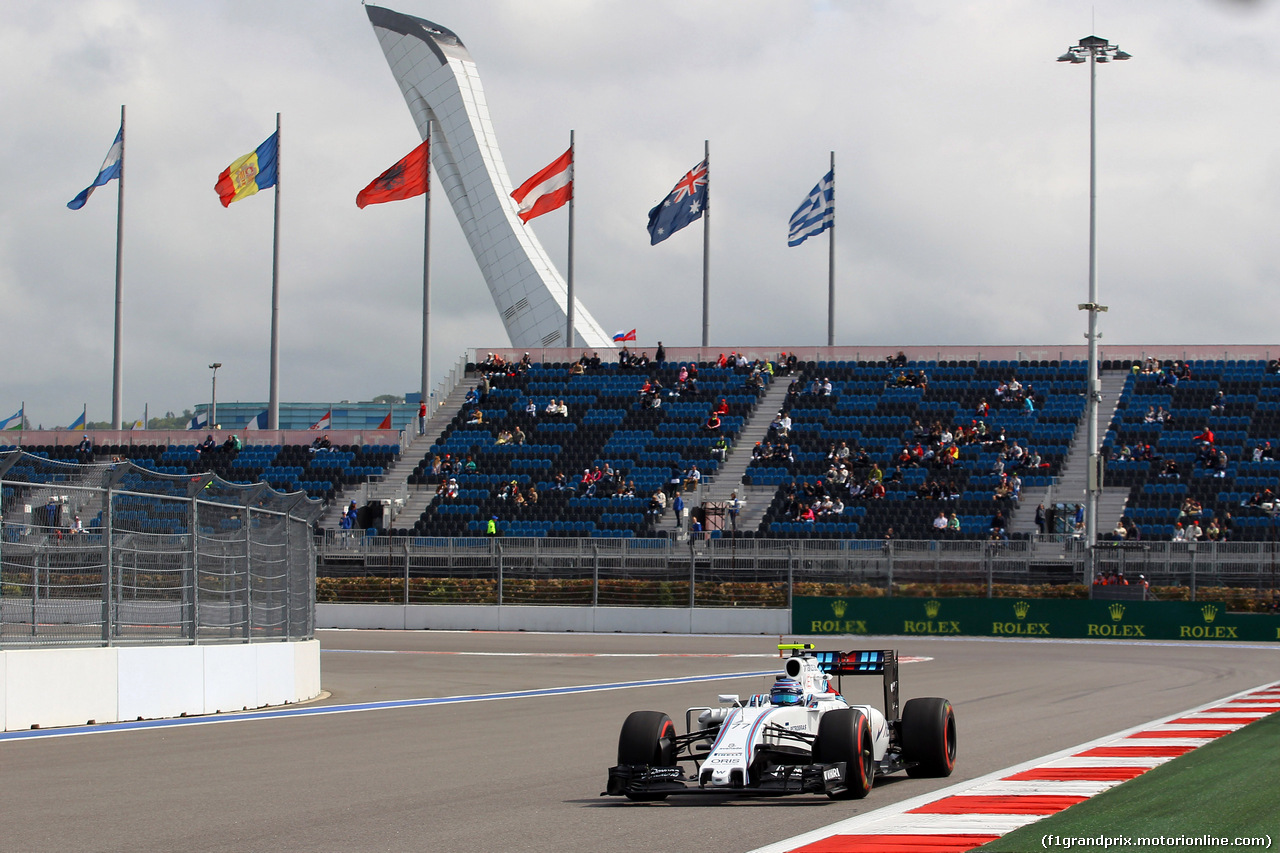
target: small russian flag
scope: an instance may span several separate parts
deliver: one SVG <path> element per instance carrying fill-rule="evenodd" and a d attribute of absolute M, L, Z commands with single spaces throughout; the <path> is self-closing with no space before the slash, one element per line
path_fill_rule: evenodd
<path fill-rule="evenodd" d="M 613 339 L 615 342 L 636 341 L 636 329 L 632 329 L 628 333 L 620 330 L 613 335 Z"/>

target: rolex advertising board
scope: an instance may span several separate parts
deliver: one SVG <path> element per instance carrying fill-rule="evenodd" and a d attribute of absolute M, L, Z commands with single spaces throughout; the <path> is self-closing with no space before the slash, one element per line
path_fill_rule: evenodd
<path fill-rule="evenodd" d="M 1280 641 L 1280 615 L 1269 614 L 1228 613 L 1221 603 L 1036 599 L 796 597 L 792 610 L 792 633 L 800 635 L 839 634 L 1085 638 L 1156 640 Z"/>

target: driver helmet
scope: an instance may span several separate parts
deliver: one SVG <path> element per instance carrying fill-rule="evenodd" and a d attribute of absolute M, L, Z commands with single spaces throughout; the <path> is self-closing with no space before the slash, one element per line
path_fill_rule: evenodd
<path fill-rule="evenodd" d="M 771 689 L 770 697 L 772 705 L 800 705 L 803 700 L 803 691 L 799 682 L 787 676 L 778 676 Z"/>

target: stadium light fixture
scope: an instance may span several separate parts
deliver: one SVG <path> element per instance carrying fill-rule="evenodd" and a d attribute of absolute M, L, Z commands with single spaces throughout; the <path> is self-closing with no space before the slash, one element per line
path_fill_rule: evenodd
<path fill-rule="evenodd" d="M 211 400 L 208 422 L 208 426 L 211 430 L 217 428 L 216 407 L 216 375 L 217 369 L 221 367 L 222 363 L 215 362 L 209 365 L 213 372 L 212 377 Z"/>
<path fill-rule="evenodd" d="M 1097 292 L 1096 236 L 1096 63 L 1127 59 L 1131 56 L 1102 38 L 1092 35 L 1082 39 L 1059 57 L 1057 61 L 1078 64 L 1088 61 L 1090 65 L 1090 153 L 1088 301 L 1078 307 L 1088 312 L 1088 330 L 1086 334 L 1088 346 L 1087 432 L 1088 464 L 1087 468 L 1085 541 L 1087 564 L 1085 581 L 1092 591 L 1095 551 L 1098 529 L 1098 497 L 1102 487 L 1102 469 L 1098 431 L 1098 418 L 1101 395 L 1099 375 L 1097 322 L 1099 313 L 1107 311 L 1107 307 L 1099 303 Z"/>

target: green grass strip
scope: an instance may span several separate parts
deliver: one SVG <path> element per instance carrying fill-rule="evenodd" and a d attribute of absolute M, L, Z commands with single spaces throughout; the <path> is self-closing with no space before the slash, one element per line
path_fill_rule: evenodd
<path fill-rule="evenodd" d="M 1072 807 L 975 849 L 979 851 L 1075 851 L 1081 853 L 1125 850 L 1131 853 L 1212 851 L 1280 848 L 1280 714 L 1273 714 Z M 1138 839 L 1164 839 L 1164 843 L 1138 844 Z M 1251 840 L 1269 836 L 1271 843 Z"/>

